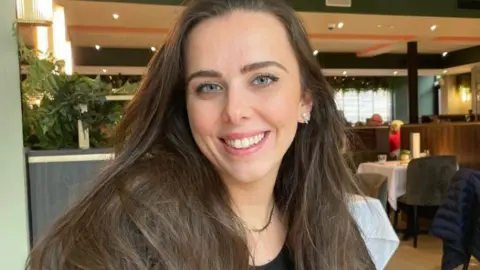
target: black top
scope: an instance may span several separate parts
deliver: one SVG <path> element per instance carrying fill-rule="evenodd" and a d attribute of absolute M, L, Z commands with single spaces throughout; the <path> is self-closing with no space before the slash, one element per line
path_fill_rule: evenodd
<path fill-rule="evenodd" d="M 257 266 L 252 269 L 254 270 L 294 270 L 294 264 L 290 257 L 290 253 L 287 247 L 285 245 L 275 259 L 270 262 L 262 266 Z"/>

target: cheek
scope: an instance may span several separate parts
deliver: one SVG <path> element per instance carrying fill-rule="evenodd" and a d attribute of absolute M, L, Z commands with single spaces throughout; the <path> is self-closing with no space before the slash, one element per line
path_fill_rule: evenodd
<path fill-rule="evenodd" d="M 285 95 L 278 96 L 277 98 L 271 99 L 267 102 L 263 103 L 264 110 L 270 117 L 278 126 L 289 126 L 296 125 L 298 120 L 299 110 L 299 104 L 300 96 L 289 92 L 289 94 Z"/>
<path fill-rule="evenodd" d="M 215 124 L 216 114 L 211 106 L 202 106 L 196 102 L 187 102 L 187 110 L 189 122 L 193 136 L 195 137 L 202 136 L 209 136 L 210 134 L 214 134 L 215 130 Z"/>

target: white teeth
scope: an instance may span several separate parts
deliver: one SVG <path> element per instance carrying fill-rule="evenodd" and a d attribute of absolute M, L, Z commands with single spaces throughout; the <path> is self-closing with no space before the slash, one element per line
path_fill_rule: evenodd
<path fill-rule="evenodd" d="M 264 137 L 264 133 L 250 137 L 241 139 L 229 140 L 225 140 L 226 143 L 233 148 L 242 149 L 248 148 L 254 145 L 259 143 Z"/>

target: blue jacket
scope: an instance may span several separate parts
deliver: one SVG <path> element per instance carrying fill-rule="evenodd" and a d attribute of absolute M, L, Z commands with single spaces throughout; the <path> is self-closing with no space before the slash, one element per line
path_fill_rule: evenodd
<path fill-rule="evenodd" d="M 480 172 L 466 169 L 460 169 L 454 176 L 450 187 L 449 187 L 447 199 L 445 199 L 436 214 L 431 227 L 431 234 L 442 239 L 443 244 L 442 270 L 451 270 L 461 265 L 465 265 L 469 262 L 471 255 L 480 260 Z"/>

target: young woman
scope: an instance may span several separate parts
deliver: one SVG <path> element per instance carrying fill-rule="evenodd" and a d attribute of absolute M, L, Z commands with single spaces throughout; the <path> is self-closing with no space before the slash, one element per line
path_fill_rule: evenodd
<path fill-rule="evenodd" d="M 266 269 L 331 270 L 362 270 L 375 268 L 355 221 L 349 211 L 349 195 L 358 192 L 341 154 L 346 142 L 344 124 L 336 109 L 333 91 L 328 85 L 312 52 L 306 32 L 290 7 L 278 0 L 195 0 L 187 7 L 161 50 L 152 59 L 147 76 L 128 108 L 117 133 L 119 139 L 115 160 L 102 174 L 98 182 L 84 198 L 63 215 L 33 249 L 28 265 L 32 269 L 89 269 L 130 270 L 134 269 L 201 270 Z"/>

